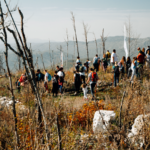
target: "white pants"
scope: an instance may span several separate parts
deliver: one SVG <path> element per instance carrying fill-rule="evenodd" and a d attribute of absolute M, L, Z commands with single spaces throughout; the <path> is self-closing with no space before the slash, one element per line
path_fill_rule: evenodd
<path fill-rule="evenodd" d="M 84 98 L 88 99 L 87 98 L 87 91 L 88 93 L 87 87 L 83 88 L 82 88 L 84 96 Z"/>
<path fill-rule="evenodd" d="M 134 76 L 136 73 L 136 69 L 132 69 L 132 71 L 131 82 L 133 80 Z"/>

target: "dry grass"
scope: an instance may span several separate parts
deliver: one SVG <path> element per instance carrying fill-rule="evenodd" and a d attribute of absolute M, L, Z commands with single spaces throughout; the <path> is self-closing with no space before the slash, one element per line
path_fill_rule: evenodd
<path fill-rule="evenodd" d="M 79 123 L 70 122 L 68 118 L 70 114 L 74 115 L 83 110 L 85 105 L 90 106 L 92 101 L 83 100 L 83 96 L 80 95 L 76 96 L 72 96 L 68 93 L 61 97 L 54 98 L 50 95 L 44 94 L 42 95 L 42 99 L 43 105 L 47 120 L 48 125 L 48 129 L 50 132 L 50 139 L 49 143 L 53 149 L 57 149 L 58 145 L 58 138 L 56 120 L 56 114 L 58 113 L 59 117 L 59 121 L 61 128 L 62 145 L 64 149 L 101 149 L 104 147 L 108 147 L 111 149 L 128 149 L 130 148 L 137 149 L 138 145 L 132 144 L 128 141 L 126 141 L 128 133 L 128 129 L 130 129 L 135 119 L 138 115 L 150 113 L 149 105 L 150 105 L 149 93 L 150 91 L 150 84 L 147 77 L 148 72 L 147 71 L 142 83 L 138 81 L 131 86 L 129 82 L 126 82 L 126 80 L 122 80 L 120 85 L 116 88 L 109 86 L 103 86 L 106 84 L 112 82 L 111 66 L 106 74 L 102 70 L 98 73 L 100 80 L 102 83 L 98 89 L 96 93 L 98 100 L 104 99 L 104 109 L 109 109 L 111 103 L 111 108 L 115 108 L 116 115 L 116 122 L 112 125 L 112 129 L 110 131 L 109 137 L 104 138 L 102 134 L 99 134 L 99 138 L 95 138 L 92 129 L 92 118 L 88 118 L 85 120 L 84 129 Z M 16 99 L 17 99 L 25 105 L 27 109 L 23 111 L 17 108 L 18 130 L 20 137 L 21 149 L 46 149 L 45 134 L 43 124 L 39 125 L 37 121 L 38 112 L 36 108 L 36 101 L 34 96 L 31 92 L 30 86 L 26 88 L 19 93 L 15 92 Z M 13 149 L 15 144 L 14 133 L 14 122 L 11 108 L 9 109 L 4 108 L 6 109 L 0 110 L 0 117 L 1 121 L 0 123 L 1 147 L 5 147 L 8 148 Z M 0 95 L 9 97 L 10 96 L 9 92 L 6 87 L 8 83 L 8 79 L 3 77 L 0 81 Z M 65 86 L 65 88 L 70 88 L 72 84 L 73 76 L 73 69 L 69 70 L 71 71 L 66 72 L 66 76 L 65 80 L 68 82 Z M 126 94 L 123 105 L 121 123 L 122 121 L 122 127 L 120 130 L 119 123 L 119 116 L 121 99 L 124 90 L 126 90 Z M 143 135 L 146 140 L 145 145 L 147 145 L 149 141 L 149 131 L 148 127 L 144 130 L 147 130 L 147 134 Z M 90 138 L 85 139 L 82 144 L 80 141 L 81 134 L 88 134 Z M 13 84 L 15 84 L 16 78 L 22 73 L 16 73 L 13 78 Z M 47 71 L 52 74 L 53 71 Z M 118 137 L 118 140 L 117 140 L 113 137 Z"/>

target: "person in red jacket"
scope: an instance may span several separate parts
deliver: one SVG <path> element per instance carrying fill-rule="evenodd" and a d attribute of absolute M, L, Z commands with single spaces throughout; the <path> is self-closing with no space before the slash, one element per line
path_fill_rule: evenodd
<path fill-rule="evenodd" d="M 145 60 L 145 53 L 141 51 L 140 46 L 137 50 L 139 51 L 139 53 L 137 57 L 137 59 L 139 63 L 140 64 L 144 64 Z"/>
<path fill-rule="evenodd" d="M 25 84 L 27 80 L 26 76 L 24 75 L 26 74 L 22 74 L 19 80 L 21 86 L 25 86 Z"/>

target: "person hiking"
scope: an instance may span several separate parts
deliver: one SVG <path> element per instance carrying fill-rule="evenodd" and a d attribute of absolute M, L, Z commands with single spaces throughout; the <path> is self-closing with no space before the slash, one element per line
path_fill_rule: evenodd
<path fill-rule="evenodd" d="M 81 79 L 83 82 L 84 84 L 85 82 L 85 73 L 87 69 L 86 67 L 86 63 L 84 63 L 84 66 L 80 66 L 79 70 L 81 78 Z"/>
<path fill-rule="evenodd" d="M 59 71 L 59 66 L 56 66 L 56 70 L 58 74 Z"/>
<path fill-rule="evenodd" d="M 137 58 L 135 57 L 133 57 L 133 60 L 131 66 L 132 71 L 132 75 L 130 81 L 130 82 L 133 81 L 134 75 L 136 75 L 137 70 L 136 72 L 137 64 Z"/>
<path fill-rule="evenodd" d="M 94 95 L 94 90 L 96 86 L 98 80 L 98 76 L 96 72 L 95 73 L 93 68 L 90 68 L 90 72 L 88 76 L 88 79 L 86 83 L 87 84 L 90 82 L 91 89 L 92 99 L 93 100 L 95 96 Z"/>
<path fill-rule="evenodd" d="M 80 62 L 79 62 L 75 64 L 75 69 L 76 71 L 78 67 L 79 70 L 80 66 Z"/>
<path fill-rule="evenodd" d="M 137 56 L 137 61 L 138 59 L 139 64 L 143 65 L 145 60 L 145 53 L 142 51 L 141 50 L 139 46 L 137 50 L 139 51 L 139 52 Z"/>
<path fill-rule="evenodd" d="M 84 96 L 84 99 L 88 100 L 87 95 L 88 89 L 87 88 L 87 84 L 82 84 L 82 88 Z"/>
<path fill-rule="evenodd" d="M 103 57 L 102 61 L 103 67 L 104 72 L 106 73 L 106 71 L 108 64 L 106 54 L 104 54 Z"/>
<path fill-rule="evenodd" d="M 20 78 L 19 81 L 19 85 L 23 87 L 27 84 L 28 80 L 27 82 L 27 78 L 24 73 L 23 73 Z"/>
<path fill-rule="evenodd" d="M 112 66 L 116 63 L 114 62 L 118 62 L 118 59 L 116 54 L 116 50 L 114 48 L 113 51 L 111 55 L 111 62 Z"/>
<path fill-rule="evenodd" d="M 111 52 L 110 54 L 109 50 L 107 50 L 106 55 L 108 66 L 110 64 Z"/>
<path fill-rule="evenodd" d="M 89 72 L 89 68 L 90 62 L 88 58 L 86 62 L 85 61 L 87 70 L 86 72 L 88 73 Z"/>
<path fill-rule="evenodd" d="M 60 92 L 62 96 L 63 92 L 62 87 L 63 89 L 64 76 L 63 68 L 62 66 L 59 70 L 59 72 L 57 74 L 59 78 L 58 79 L 58 87 L 60 91 Z"/>
<path fill-rule="evenodd" d="M 80 88 L 82 80 L 80 74 L 78 67 L 77 69 L 74 73 L 74 79 L 73 77 L 75 87 L 75 91 L 74 95 L 78 95 L 76 94 L 79 93 Z"/>
<path fill-rule="evenodd" d="M 94 71 L 95 69 L 97 73 L 98 69 L 98 56 L 97 53 L 93 59 L 93 61 Z"/>
<path fill-rule="evenodd" d="M 146 67 L 149 68 L 150 68 L 150 50 L 148 50 L 146 56 Z"/>
<path fill-rule="evenodd" d="M 81 64 L 80 57 L 78 56 L 76 61 L 77 62 L 75 63 L 80 65 Z"/>
<path fill-rule="evenodd" d="M 150 49 L 150 46 L 148 46 L 146 51 L 146 55 Z"/>
<path fill-rule="evenodd" d="M 57 98 L 58 90 L 58 80 L 59 76 L 57 74 L 57 70 L 56 70 L 54 75 L 52 79 L 53 88 L 52 89 L 53 97 L 55 93 Z"/>
<path fill-rule="evenodd" d="M 126 66 L 126 72 L 128 76 L 129 69 L 131 66 L 131 61 L 130 57 L 127 57 Z"/>
<path fill-rule="evenodd" d="M 121 66 L 122 64 L 121 68 L 120 73 L 121 71 L 121 79 L 124 77 L 126 64 L 126 60 L 125 56 L 123 56 L 120 62 L 121 62 Z"/>
<path fill-rule="evenodd" d="M 118 64 L 117 63 L 116 61 L 113 67 L 114 79 L 114 86 L 115 88 L 118 82 L 119 84 L 119 77 L 120 73 Z"/>
<path fill-rule="evenodd" d="M 44 81 L 44 75 L 45 74 L 41 73 L 40 69 L 37 69 L 37 72 L 35 76 L 36 76 L 36 80 L 37 82 Z"/>
<path fill-rule="evenodd" d="M 44 86 L 47 93 L 49 93 L 48 84 L 49 81 L 50 83 L 51 79 L 51 75 L 46 71 L 48 70 L 43 71 L 45 72 L 44 82 Z"/>

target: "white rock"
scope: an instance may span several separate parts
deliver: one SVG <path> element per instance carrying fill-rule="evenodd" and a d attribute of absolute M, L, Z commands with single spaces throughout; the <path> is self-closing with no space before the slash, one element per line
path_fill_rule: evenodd
<path fill-rule="evenodd" d="M 132 143 L 137 143 L 137 140 L 139 144 L 142 145 L 143 145 L 144 141 L 143 136 L 143 129 L 142 131 L 145 122 L 146 124 L 150 125 L 150 114 L 146 114 L 148 115 L 139 115 L 134 121 L 134 125 L 133 123 L 131 131 L 128 135 L 129 140 L 130 139 Z"/>
<path fill-rule="evenodd" d="M 0 106 L 4 107 L 2 108 L 7 107 L 8 108 L 12 106 L 13 102 L 14 101 L 7 97 L 0 97 Z M 17 103 L 17 107 L 18 105 L 20 109 L 26 109 L 24 105 L 22 105 L 22 103 L 16 100 L 15 101 L 16 105 Z"/>
<path fill-rule="evenodd" d="M 98 111 L 96 111 L 94 115 L 93 124 L 93 129 L 94 133 L 104 132 L 108 132 L 107 131 L 106 127 L 109 128 L 110 122 L 111 121 L 115 120 L 115 117 L 116 115 L 114 111 L 100 110 Z M 105 124 L 104 126 L 103 122 L 104 120 Z M 103 120 L 102 118 L 103 116 Z"/>

